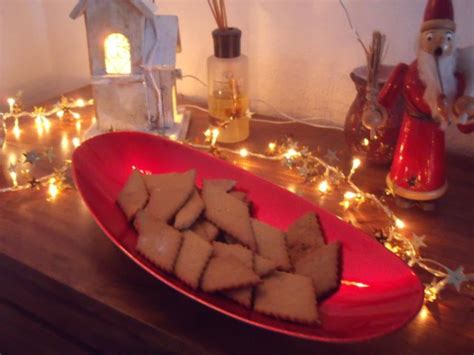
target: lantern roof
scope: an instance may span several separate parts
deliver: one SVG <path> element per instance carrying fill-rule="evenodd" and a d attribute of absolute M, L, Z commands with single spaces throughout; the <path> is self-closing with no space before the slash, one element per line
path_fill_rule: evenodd
<path fill-rule="evenodd" d="M 146 18 L 152 18 L 155 14 L 157 9 L 155 4 L 149 0 L 128 0 L 131 4 L 137 8 Z M 84 14 L 87 9 L 88 5 L 92 0 L 79 0 L 78 2 L 71 12 L 69 16 L 73 19 L 75 19 Z"/>

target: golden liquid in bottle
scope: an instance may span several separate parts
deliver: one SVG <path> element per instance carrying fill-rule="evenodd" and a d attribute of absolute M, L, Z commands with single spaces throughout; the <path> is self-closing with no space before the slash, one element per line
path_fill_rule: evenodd
<path fill-rule="evenodd" d="M 249 99 L 245 96 L 240 96 L 236 98 L 231 98 L 220 95 L 213 95 L 208 97 L 209 112 L 211 119 L 211 125 L 220 126 L 225 122 L 229 122 L 226 126 L 220 129 L 220 133 L 217 139 L 218 142 L 227 143 L 236 143 L 247 139 L 249 135 L 249 117 L 247 117 L 247 113 L 249 110 Z"/>

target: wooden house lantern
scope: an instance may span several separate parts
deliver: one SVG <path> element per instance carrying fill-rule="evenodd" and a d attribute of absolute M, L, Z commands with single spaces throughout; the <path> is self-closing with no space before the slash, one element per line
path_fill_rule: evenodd
<path fill-rule="evenodd" d="M 180 70 L 175 68 L 176 54 L 180 49 L 178 19 L 174 16 L 156 15 L 156 5 L 148 0 L 80 0 L 69 15 L 73 20 L 84 14 L 86 27 L 93 92 L 96 108 L 97 119 L 95 125 L 88 131 L 88 136 L 111 130 L 143 130 L 160 131 L 166 134 L 180 139 L 185 138 L 189 122 L 189 111 L 178 112 L 176 101 L 176 80 L 180 75 Z"/>

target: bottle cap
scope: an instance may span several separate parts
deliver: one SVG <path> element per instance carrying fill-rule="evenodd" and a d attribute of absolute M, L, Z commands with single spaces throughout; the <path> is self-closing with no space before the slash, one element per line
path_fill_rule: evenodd
<path fill-rule="evenodd" d="M 214 55 L 219 58 L 232 58 L 239 57 L 241 53 L 240 50 L 240 45 L 242 32 L 237 28 L 233 28 L 229 28 L 221 29 L 217 29 L 212 32 L 213 39 L 214 43 Z"/>

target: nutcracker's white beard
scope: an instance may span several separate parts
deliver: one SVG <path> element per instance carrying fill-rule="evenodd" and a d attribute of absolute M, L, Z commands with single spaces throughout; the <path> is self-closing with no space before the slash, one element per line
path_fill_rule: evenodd
<path fill-rule="evenodd" d="M 447 98 L 450 107 L 452 107 L 456 95 L 457 87 L 457 80 L 454 74 L 456 69 L 456 62 L 457 56 L 455 51 L 451 55 L 438 58 L 439 76 L 435 56 L 420 49 L 418 52 L 418 70 L 421 81 L 425 84 L 426 88 L 423 98 L 430 108 L 433 116 L 436 116 L 439 96 L 444 93 Z M 442 82 L 442 87 L 440 84 L 440 78 Z M 444 92 L 440 89 L 443 88 Z"/>

